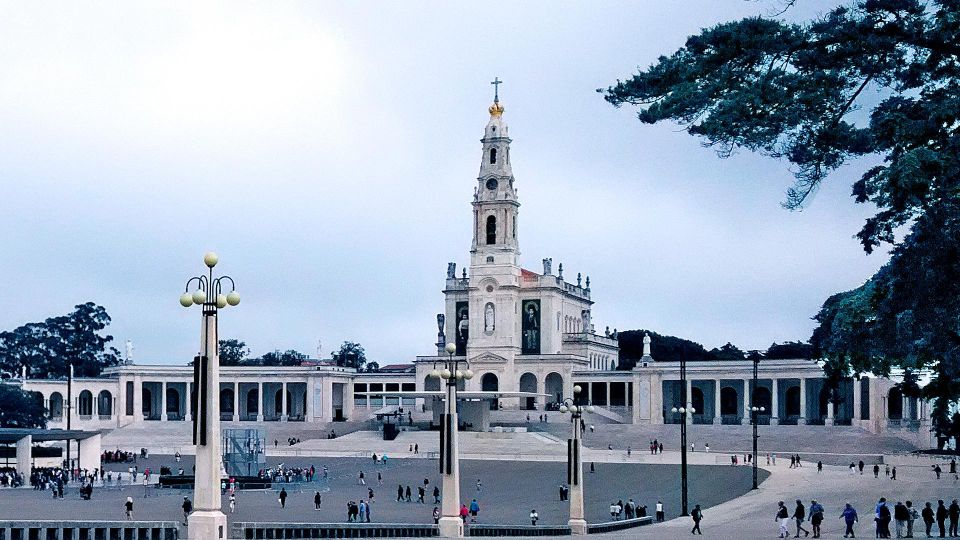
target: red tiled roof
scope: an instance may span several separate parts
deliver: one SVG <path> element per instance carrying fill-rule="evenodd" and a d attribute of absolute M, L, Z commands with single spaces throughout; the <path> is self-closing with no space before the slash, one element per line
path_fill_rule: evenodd
<path fill-rule="evenodd" d="M 525 269 L 521 269 L 521 276 L 523 280 L 528 280 L 533 281 L 539 279 L 539 274 Z"/>

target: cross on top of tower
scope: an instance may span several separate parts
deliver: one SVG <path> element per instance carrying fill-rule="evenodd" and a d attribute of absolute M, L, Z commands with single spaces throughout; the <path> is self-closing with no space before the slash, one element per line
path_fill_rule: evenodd
<path fill-rule="evenodd" d="M 494 103 L 499 103 L 498 94 L 498 86 L 504 82 L 497 77 L 495 77 L 495 80 L 489 83 L 495 86 L 495 96 Z"/>

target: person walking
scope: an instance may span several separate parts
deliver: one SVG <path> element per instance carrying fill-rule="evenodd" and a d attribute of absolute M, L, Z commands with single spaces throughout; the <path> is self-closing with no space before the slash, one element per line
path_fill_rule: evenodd
<path fill-rule="evenodd" d="M 859 470 L 860 476 L 861 474 L 862 476 L 865 465 L 865 464 L 863 460 L 859 460 L 858 464 L 857 465 Z"/>
<path fill-rule="evenodd" d="M 319 491 L 315 491 L 314 499 L 315 509 L 315 510 L 319 511 L 321 507 L 322 501 L 322 497 L 320 492 Z"/>
<path fill-rule="evenodd" d="M 896 467 L 894 466 L 891 471 L 891 480 L 896 480 Z"/>
<path fill-rule="evenodd" d="M 435 506 L 433 510 L 433 514 L 434 523 L 438 525 L 440 517 L 440 512 L 439 508 Z"/>
<path fill-rule="evenodd" d="M 422 504 L 425 504 L 425 490 L 423 486 L 418 486 L 418 502 Z"/>
<path fill-rule="evenodd" d="M 471 517 L 470 522 L 475 524 L 477 521 L 477 517 L 480 509 L 477 500 L 474 498 L 471 502 L 469 508 L 469 512 Z"/>
<path fill-rule="evenodd" d="M 933 471 L 935 472 L 936 478 L 938 481 L 941 477 L 942 470 L 939 464 L 933 466 Z"/>
<path fill-rule="evenodd" d="M 404 491 L 404 498 L 405 502 L 411 502 L 411 499 L 412 493 L 410 485 L 407 485 Z"/>
<path fill-rule="evenodd" d="M 946 529 L 945 522 L 947 518 L 948 514 L 947 508 L 945 506 L 943 500 L 938 500 L 938 507 L 935 515 L 938 526 L 939 532 L 939 537 L 945 537 Z"/>
<path fill-rule="evenodd" d="M 400 502 L 403 501 L 403 495 L 404 493 L 403 486 L 398 484 L 397 495 L 396 501 Z"/>
<path fill-rule="evenodd" d="M 820 528 L 824 517 L 823 513 L 825 509 L 816 500 L 812 500 L 809 510 L 810 514 L 810 520 L 813 534 L 813 538 L 821 538 L 821 532 Z"/>
<path fill-rule="evenodd" d="M 366 485 L 365 480 L 365 476 L 364 472 L 361 470 L 359 471 L 358 480 L 358 485 Z"/>
<path fill-rule="evenodd" d="M 656 514 L 655 514 L 657 522 L 664 522 L 664 514 L 663 505 L 662 501 L 658 501 L 655 506 L 655 510 Z"/>
<path fill-rule="evenodd" d="M 702 535 L 702 532 L 700 528 L 700 523 L 703 518 L 703 514 L 699 504 L 697 504 L 691 512 L 691 518 L 693 519 L 694 525 L 693 529 L 691 530 L 691 534 L 698 534 Z"/>
<path fill-rule="evenodd" d="M 819 475 L 822 471 L 823 467 L 822 461 L 819 461 L 818 459 L 817 466 L 817 472 Z"/>
<path fill-rule="evenodd" d="M 128 496 L 124 505 L 126 518 L 127 519 L 132 521 L 133 509 L 134 506 L 132 497 Z"/>
<path fill-rule="evenodd" d="M 236 497 L 235 493 L 231 492 L 229 498 L 229 506 L 230 512 L 231 514 L 235 513 L 236 505 Z"/>
<path fill-rule="evenodd" d="M 930 502 L 926 502 L 924 507 L 921 513 L 921 518 L 924 520 L 926 537 L 931 537 L 931 532 L 932 526 L 935 520 L 934 517 L 934 512 Z"/>
<path fill-rule="evenodd" d="M 950 525 L 949 534 L 952 537 L 958 537 L 958 522 L 960 522 L 960 505 L 956 499 L 954 499 L 948 509 Z"/>
<path fill-rule="evenodd" d="M 192 512 L 193 508 L 192 503 L 187 496 L 183 496 L 183 502 L 181 506 L 183 513 L 183 525 L 188 525 L 188 515 Z"/>
<path fill-rule="evenodd" d="M 796 500 L 796 505 L 794 513 L 792 517 L 795 521 L 797 531 L 794 538 L 798 538 L 801 530 L 804 532 L 804 537 L 809 536 L 809 531 L 803 528 L 802 525 L 806 517 L 805 508 L 800 500 Z"/>
<path fill-rule="evenodd" d="M 854 538 L 855 536 L 853 526 L 858 520 L 858 516 L 856 511 L 848 501 L 839 518 L 844 519 L 846 527 L 843 538 Z"/>
<path fill-rule="evenodd" d="M 892 518 L 890 509 L 886 502 L 886 499 L 882 497 L 879 501 L 876 510 L 876 532 L 877 538 L 889 538 L 890 534 L 889 525 Z"/>
<path fill-rule="evenodd" d="M 478 478 L 476 482 L 476 490 L 478 494 L 481 492 L 482 488 L 482 484 L 480 479 Z"/>
<path fill-rule="evenodd" d="M 469 515 L 469 511 L 466 504 L 461 504 L 460 511 L 459 511 L 461 519 L 464 524 L 466 524 L 467 520 L 467 516 Z"/>
<path fill-rule="evenodd" d="M 383 482 L 382 473 L 378 471 L 377 475 L 378 485 L 378 486 L 382 486 L 383 484 Z"/>
<path fill-rule="evenodd" d="M 530 517 L 532 525 L 536 527 L 539 516 L 536 510 L 537 509 L 532 509 L 530 513 Z"/>
<path fill-rule="evenodd" d="M 873 468 L 873 470 L 875 478 L 878 478 L 879 473 L 880 469 L 879 464 L 875 464 Z"/>
<path fill-rule="evenodd" d="M 787 538 L 789 535 L 788 522 L 789 518 L 789 514 L 783 501 L 778 501 L 778 509 L 775 517 L 775 521 L 778 525 L 778 538 Z"/>
<path fill-rule="evenodd" d="M 286 488 L 281 488 L 281 490 L 278 497 L 278 502 L 279 502 L 282 509 L 286 508 L 285 507 L 285 503 L 288 495 L 285 489 Z"/>
<path fill-rule="evenodd" d="M 440 495 L 440 491 L 438 486 L 435 486 L 433 490 L 434 504 L 440 504 L 441 502 Z"/>

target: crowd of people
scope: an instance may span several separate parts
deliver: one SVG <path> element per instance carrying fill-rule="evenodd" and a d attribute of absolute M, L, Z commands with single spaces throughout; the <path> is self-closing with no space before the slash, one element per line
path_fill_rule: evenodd
<path fill-rule="evenodd" d="M 920 510 L 909 500 L 892 503 L 882 496 L 873 508 L 872 517 L 875 529 L 874 533 L 876 538 L 892 538 L 891 522 L 897 538 L 914 538 L 915 521 L 921 520 L 927 538 L 939 532 L 939 537 L 958 537 L 958 525 L 960 525 L 960 505 L 955 498 L 948 506 L 943 500 L 938 500 L 935 509 L 932 502 L 926 502 Z M 779 501 L 774 519 L 778 528 L 778 538 L 790 538 L 791 527 L 795 528 L 794 538 L 799 537 L 802 532 L 806 538 L 812 534 L 812 538 L 822 538 L 822 526 L 826 512 L 825 508 L 815 500 L 810 501 L 810 507 L 805 506 L 801 500 L 796 500 L 792 513 L 783 501 Z M 860 514 L 848 501 L 839 511 L 837 516 L 845 525 L 843 538 L 855 538 L 856 528 L 860 522 Z M 809 530 L 804 527 L 805 522 L 810 524 Z"/>

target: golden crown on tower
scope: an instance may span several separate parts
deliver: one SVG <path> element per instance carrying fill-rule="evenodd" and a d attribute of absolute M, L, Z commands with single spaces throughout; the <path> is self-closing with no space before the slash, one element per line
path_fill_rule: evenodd
<path fill-rule="evenodd" d="M 491 116 L 496 117 L 501 116 L 504 111 L 504 107 L 498 102 L 500 101 L 495 101 L 488 109 Z"/>

